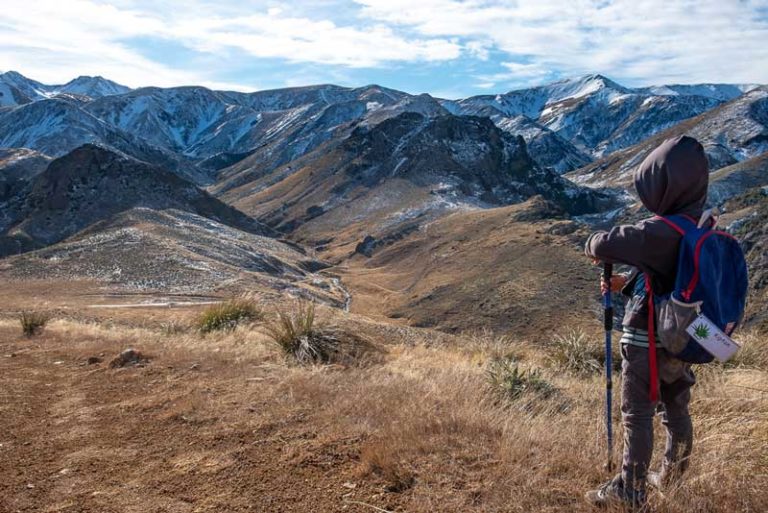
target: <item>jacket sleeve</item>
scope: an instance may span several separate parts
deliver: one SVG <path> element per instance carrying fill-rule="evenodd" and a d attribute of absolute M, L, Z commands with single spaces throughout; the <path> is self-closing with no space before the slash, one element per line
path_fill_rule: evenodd
<path fill-rule="evenodd" d="M 649 244 L 647 233 L 642 227 L 635 225 L 624 225 L 615 227 L 608 232 L 602 231 L 593 233 L 588 239 L 585 246 L 585 255 L 609 263 L 621 263 L 636 267 L 644 271 L 648 269 L 647 263 L 655 249 L 653 244 Z"/>

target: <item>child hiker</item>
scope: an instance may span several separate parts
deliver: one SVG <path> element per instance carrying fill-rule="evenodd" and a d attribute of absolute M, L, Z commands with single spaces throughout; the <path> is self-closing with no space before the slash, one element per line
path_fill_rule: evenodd
<path fill-rule="evenodd" d="M 615 227 L 608 232 L 594 232 L 586 242 L 585 255 L 601 262 L 627 264 L 634 268 L 632 274 L 615 276 L 610 284 L 601 284 L 630 297 L 623 321 L 623 334 L 620 342 L 622 359 L 621 411 L 624 430 L 623 460 L 620 473 L 599 488 L 586 494 L 587 500 L 595 505 L 625 504 L 635 508 L 646 502 L 646 483 L 659 487 L 678 477 L 686 469 L 692 448 L 693 430 L 688 408 L 695 379 L 690 365 L 674 358 L 656 342 L 659 399 L 652 402 L 649 392 L 650 384 L 648 326 L 648 307 L 643 288 L 635 285 L 644 272 L 649 274 L 655 293 L 661 294 L 673 291 L 681 235 L 659 218 L 648 218 L 636 224 Z M 708 164 L 702 145 L 691 137 L 682 136 L 665 141 L 647 157 L 635 172 L 634 182 L 637 193 L 644 206 L 655 215 L 686 215 L 698 221 L 704 210 L 708 185 Z M 648 472 L 653 450 L 653 420 L 657 407 L 661 412 L 663 425 L 666 429 L 666 448 L 660 472 Z"/>

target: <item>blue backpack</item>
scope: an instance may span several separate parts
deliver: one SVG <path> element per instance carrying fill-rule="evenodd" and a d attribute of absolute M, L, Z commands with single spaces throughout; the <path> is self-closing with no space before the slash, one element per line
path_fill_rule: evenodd
<path fill-rule="evenodd" d="M 670 294 L 654 296 L 649 276 L 645 276 L 645 287 L 649 300 L 649 340 L 653 348 L 656 336 L 660 344 L 677 359 L 690 363 L 709 363 L 715 358 L 685 331 L 700 313 L 705 316 L 728 336 L 732 334 L 741 321 L 744 313 L 748 286 L 747 266 L 740 244 L 732 235 L 714 228 L 713 219 L 705 220 L 703 227 L 698 227 L 696 220 L 687 216 L 656 216 L 681 235 L 676 279 L 674 289 Z M 654 375 L 655 354 L 651 371 Z"/>

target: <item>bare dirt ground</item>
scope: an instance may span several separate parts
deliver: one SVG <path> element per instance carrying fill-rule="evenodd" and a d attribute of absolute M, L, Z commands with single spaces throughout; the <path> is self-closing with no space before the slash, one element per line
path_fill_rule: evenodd
<path fill-rule="evenodd" d="M 307 418 L 312 414 L 301 405 L 283 408 L 269 397 L 287 377 L 282 366 L 263 361 L 234 361 L 211 350 L 164 348 L 127 336 L 103 337 L 99 328 L 60 324 L 34 340 L 21 339 L 7 324 L 2 327 L 0 373 L 3 383 L 0 452 L 3 461 L 0 488 L 0 511 L 91 511 L 105 512 L 152 511 L 336 511 L 345 505 L 345 497 L 381 494 L 375 480 L 363 484 L 356 477 L 360 439 L 328 439 Z M 125 346 L 139 343 L 153 361 L 145 367 L 112 370 L 106 363 Z M 104 361 L 90 365 L 86 363 L 91 355 Z M 354 490 L 343 485 L 349 481 L 358 483 Z"/>
<path fill-rule="evenodd" d="M 370 322 L 362 317 L 324 310 L 319 315 L 368 338 L 383 350 L 381 358 L 349 367 L 337 365 L 299 366 L 291 363 L 267 340 L 260 325 L 244 326 L 231 333 L 202 336 L 194 331 L 168 333 L 159 321 L 140 325 L 135 309 L 125 309 L 109 321 L 56 318 L 35 338 L 22 337 L 17 319 L 0 320 L 0 512 L 55 512 L 333 512 L 337 511 L 460 512 L 591 512 L 581 499 L 583 491 L 605 479 L 600 375 L 573 375 L 555 364 L 539 344 L 484 334 L 453 336 L 431 331 Z M 696 457 L 685 485 L 653 499 L 654 511 L 681 512 L 767 511 L 768 399 L 764 339 L 749 339 L 752 348 L 736 368 L 710 368 L 701 374 L 693 407 L 698 433 Z M 521 369 L 537 372 L 555 391 L 545 397 L 529 391 L 511 400 L 489 385 L 488 363 L 500 360 L 520 363 Z M 126 347 L 137 348 L 149 358 L 147 365 L 112 369 L 108 361 Z M 194 309 L 160 310 L 169 322 L 188 323 L 197 313 Z M 102 360 L 88 365 L 90 356 Z"/>

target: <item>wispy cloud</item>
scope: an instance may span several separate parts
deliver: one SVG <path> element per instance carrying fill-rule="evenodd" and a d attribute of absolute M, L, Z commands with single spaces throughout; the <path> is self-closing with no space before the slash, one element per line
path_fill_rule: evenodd
<path fill-rule="evenodd" d="M 535 0 L 505 1 L 483 0 L 422 0 L 416 8 L 407 0 L 357 0 L 367 18 L 411 29 L 422 35 L 490 40 L 497 49 L 506 54 L 505 66 L 511 72 L 477 78 L 487 84 L 490 79 L 517 82 L 548 76 L 545 70 L 561 75 L 574 75 L 596 71 L 606 73 L 634 83 L 715 81 L 768 82 L 768 17 L 764 14 L 768 3 L 764 0 L 727 1 L 719 0 L 643 0 Z M 523 61 L 523 67 L 514 64 Z"/>
<path fill-rule="evenodd" d="M 270 0 L 247 2 L 200 0 L 37 0 L 33 2 L 6 2 L 0 10 L 0 69 L 18 69 L 46 82 L 65 81 L 77 74 L 100 74 L 131 86 L 197 84 L 240 90 L 291 83 L 342 80 L 365 83 L 377 80 L 411 90 L 471 92 L 525 86 L 564 76 L 600 72 L 632 85 L 671 82 L 768 82 L 768 0 L 503 0 L 300 0 L 289 4 Z"/>
<path fill-rule="evenodd" d="M 215 53 L 227 48 L 237 48 L 252 56 L 262 58 L 280 58 L 294 62 L 306 62 L 353 67 L 375 67 L 389 62 L 408 61 L 435 61 L 455 59 L 460 55 L 461 47 L 455 42 L 441 38 L 407 38 L 397 34 L 389 27 L 383 24 L 376 24 L 363 28 L 340 26 L 329 20 L 314 20 L 302 17 L 284 16 L 281 11 L 271 8 L 272 13 L 254 14 L 246 17 L 184 20 L 174 24 L 165 31 L 166 37 L 173 37 L 201 51 Z"/>

